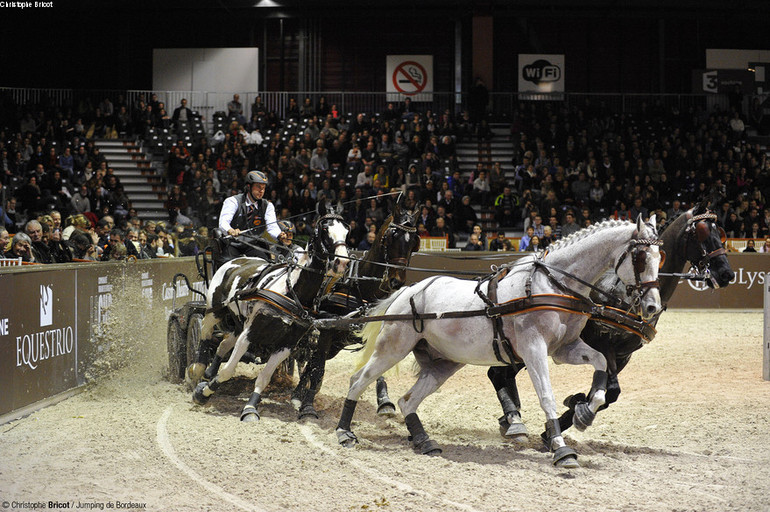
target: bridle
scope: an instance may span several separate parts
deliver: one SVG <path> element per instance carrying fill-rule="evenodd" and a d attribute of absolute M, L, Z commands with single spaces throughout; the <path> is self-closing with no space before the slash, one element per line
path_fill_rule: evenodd
<path fill-rule="evenodd" d="M 319 242 L 315 252 L 317 252 L 325 258 L 326 262 L 326 272 L 330 271 L 332 263 L 330 256 L 334 255 L 338 247 L 347 245 L 345 240 L 333 242 L 328 250 L 320 234 L 319 234 L 322 224 L 328 221 L 339 221 L 349 231 L 349 225 L 342 216 L 336 213 L 326 213 L 317 220 L 314 235 L 313 246 L 315 246 L 315 242 Z"/>
<path fill-rule="evenodd" d="M 412 251 L 406 256 L 389 259 L 389 251 L 391 238 L 394 233 L 399 230 L 411 234 L 416 233 L 417 228 L 413 226 L 408 226 L 404 224 L 399 224 L 392 222 L 383 237 L 383 252 L 384 260 L 387 264 L 383 273 L 383 277 L 380 281 L 379 290 L 389 294 L 396 291 L 390 284 L 390 270 L 395 265 L 403 269 L 407 267 Z"/>
<path fill-rule="evenodd" d="M 626 285 L 626 295 L 632 299 L 631 307 L 636 308 L 641 306 L 641 302 L 646 294 L 653 288 L 660 289 L 660 283 L 658 279 L 651 281 L 642 281 L 641 275 L 645 270 L 647 263 L 648 252 L 646 249 L 652 246 L 663 246 L 663 241 L 659 239 L 643 238 L 636 238 L 637 234 L 636 232 L 628 245 L 625 252 L 621 255 L 615 267 L 615 274 L 629 255 L 634 274 L 635 285 Z"/>
<path fill-rule="evenodd" d="M 726 250 L 724 246 L 726 235 L 724 231 L 721 227 L 716 226 L 715 222 L 718 218 L 716 214 L 707 210 L 705 213 L 694 215 L 688 212 L 687 224 L 685 231 L 687 237 L 684 249 L 685 253 L 685 258 L 697 269 L 698 273 L 705 275 L 717 289 L 718 285 L 710 274 L 710 267 L 711 259 L 726 254 Z M 710 236 L 712 227 L 717 227 L 720 235 L 720 248 L 710 252 L 705 248 L 704 243 Z M 691 240 L 697 242 L 699 253 L 699 259 L 696 261 L 688 257 L 688 250 Z"/>

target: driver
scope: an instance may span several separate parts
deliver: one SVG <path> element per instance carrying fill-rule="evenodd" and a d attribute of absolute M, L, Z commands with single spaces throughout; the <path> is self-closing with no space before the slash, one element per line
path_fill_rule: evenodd
<path fill-rule="evenodd" d="M 268 181 L 265 172 L 254 170 L 248 173 L 246 177 L 246 185 L 243 193 L 229 197 L 223 203 L 219 218 L 219 228 L 221 232 L 237 238 L 242 232 L 247 230 L 254 236 L 247 240 L 231 239 L 222 249 L 222 259 L 226 261 L 241 256 L 259 257 L 270 260 L 270 246 L 262 239 L 258 238 L 267 232 L 269 241 L 282 241 L 286 236 L 277 223 L 274 205 L 263 197 Z"/>

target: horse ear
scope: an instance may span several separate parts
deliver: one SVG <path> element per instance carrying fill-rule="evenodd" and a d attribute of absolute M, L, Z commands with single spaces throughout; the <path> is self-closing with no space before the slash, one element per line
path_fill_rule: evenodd
<path fill-rule="evenodd" d="M 326 205 L 325 201 L 318 201 L 316 207 L 316 212 L 319 217 L 325 215 L 326 213 Z"/>
<path fill-rule="evenodd" d="M 710 199 L 706 198 L 693 208 L 693 214 L 696 215 L 704 213 L 709 209 Z"/>
<path fill-rule="evenodd" d="M 720 203 L 723 199 L 721 193 L 715 191 L 709 199 L 710 203 L 707 208 L 712 211 L 716 211 L 719 209 Z"/>
<path fill-rule="evenodd" d="M 393 206 L 393 214 L 394 218 L 398 218 L 400 217 L 402 212 L 401 207 L 403 203 L 403 192 L 401 192 L 397 197 L 395 202 Z"/>
<path fill-rule="evenodd" d="M 644 223 L 641 212 L 637 218 L 636 225 L 637 223 L 637 227 L 636 229 L 639 234 L 643 231 L 644 227 Z"/>
<path fill-rule="evenodd" d="M 343 204 L 337 204 L 336 208 L 335 209 L 337 215 L 342 215 L 344 210 L 344 207 L 341 205 Z"/>
<path fill-rule="evenodd" d="M 418 207 L 416 207 L 415 210 L 410 213 L 410 215 L 411 223 L 416 227 L 418 224 L 418 217 L 419 219 L 421 209 Z"/>
<path fill-rule="evenodd" d="M 656 214 L 652 214 L 649 219 L 648 224 L 650 224 L 653 226 L 657 226 L 656 219 Z"/>

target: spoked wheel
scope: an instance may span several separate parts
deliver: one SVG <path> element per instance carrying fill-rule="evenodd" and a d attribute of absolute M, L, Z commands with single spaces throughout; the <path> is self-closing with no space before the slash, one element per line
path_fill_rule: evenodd
<path fill-rule="evenodd" d="M 195 313 L 190 316 L 188 325 L 186 341 L 186 353 L 187 369 L 184 378 L 190 389 L 194 389 L 203 377 L 203 373 L 206 369 L 204 364 L 198 363 L 201 340 L 201 334 L 203 315 L 199 313 Z"/>
<path fill-rule="evenodd" d="M 169 320 L 167 334 L 167 348 L 169 360 L 169 378 L 172 383 L 179 383 L 184 379 L 186 369 L 187 357 L 186 342 L 183 330 L 177 318 L 173 318 Z"/>
<path fill-rule="evenodd" d="M 289 357 L 278 366 L 271 379 L 270 383 L 277 388 L 289 388 L 293 386 L 293 378 L 295 363 L 294 357 Z"/>

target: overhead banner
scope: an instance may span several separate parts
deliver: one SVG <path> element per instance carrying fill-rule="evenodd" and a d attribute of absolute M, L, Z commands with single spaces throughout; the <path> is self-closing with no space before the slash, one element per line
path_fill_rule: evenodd
<path fill-rule="evenodd" d="M 564 71 L 565 56 L 561 54 L 519 54 L 518 63 L 518 92 L 530 92 L 547 94 L 552 93 L 561 93 L 565 92 Z M 539 98 L 535 94 L 529 99 L 553 99 L 552 96 Z"/>
<path fill-rule="evenodd" d="M 388 94 L 388 101 L 402 101 L 405 97 L 409 97 L 414 101 L 433 101 L 433 89 L 434 85 L 433 74 L 433 55 L 387 55 L 386 60 L 386 90 Z"/>

